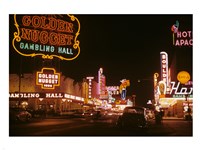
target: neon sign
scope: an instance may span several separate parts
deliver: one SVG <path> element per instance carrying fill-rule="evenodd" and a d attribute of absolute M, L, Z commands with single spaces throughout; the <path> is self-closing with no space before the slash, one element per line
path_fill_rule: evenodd
<path fill-rule="evenodd" d="M 92 98 L 92 80 L 95 78 L 93 77 L 87 77 L 87 78 L 89 81 L 88 96 L 88 98 Z"/>
<path fill-rule="evenodd" d="M 193 93 L 193 89 L 192 85 L 188 86 L 189 85 L 185 84 L 187 87 L 180 86 L 180 82 L 177 83 L 177 84 L 173 81 L 171 81 L 171 87 L 168 94 L 167 92 L 166 94 L 167 90 L 165 82 L 161 81 L 160 81 L 157 88 L 158 88 L 159 98 L 169 97 L 178 98 L 185 98 L 186 94 L 188 97 L 189 98 L 191 98 Z"/>
<path fill-rule="evenodd" d="M 60 73 L 56 73 L 55 69 L 53 68 L 43 68 L 41 72 L 37 72 L 36 77 L 36 83 L 37 85 L 41 85 L 41 88 L 44 89 L 54 89 L 56 85 L 57 86 L 60 86 Z"/>
<path fill-rule="evenodd" d="M 65 98 L 74 100 L 81 101 L 83 102 L 84 100 L 84 98 L 77 96 L 65 93 L 44 93 L 27 92 L 23 93 L 9 93 L 9 98 L 31 98 L 29 99 L 34 98 L 53 98 L 51 99 L 56 98 Z"/>
<path fill-rule="evenodd" d="M 77 18 L 72 15 L 18 15 L 14 14 L 14 24 L 18 32 L 14 32 L 14 37 L 12 41 L 13 48 L 17 51 L 20 55 L 33 57 L 36 56 L 41 56 L 45 59 L 52 59 L 56 57 L 62 60 L 72 60 L 78 57 L 80 53 L 79 41 L 77 40 L 80 30 L 80 24 Z"/>
<path fill-rule="evenodd" d="M 177 83 L 177 86 L 175 86 L 175 82 L 171 82 L 172 86 L 171 89 L 170 94 L 181 95 L 191 95 L 193 91 L 193 87 L 188 88 L 184 87 L 181 87 L 180 89 L 180 82 Z"/>
<path fill-rule="evenodd" d="M 12 98 L 40 98 L 40 94 L 38 93 L 9 93 L 9 97 Z"/>
<path fill-rule="evenodd" d="M 106 94 L 106 78 L 103 73 L 103 68 L 100 68 L 98 72 L 98 93 L 100 96 L 101 98 L 101 96 Z"/>
<path fill-rule="evenodd" d="M 193 31 L 188 30 L 190 31 L 179 31 L 179 23 L 177 20 L 176 22 L 173 26 L 172 24 L 171 30 L 173 33 L 173 45 L 178 46 L 191 46 L 193 45 L 192 32 Z"/>
<path fill-rule="evenodd" d="M 130 86 L 130 80 L 124 79 L 123 79 L 119 82 L 121 82 L 121 84 L 119 88 L 120 93 L 121 95 L 121 99 L 124 100 L 126 99 L 126 87 L 129 86 Z"/>
<path fill-rule="evenodd" d="M 168 56 L 166 52 L 160 52 L 161 67 L 161 80 L 165 82 L 168 87 L 169 82 L 168 84 L 168 75 L 169 77 L 168 72 Z"/>
<path fill-rule="evenodd" d="M 158 85 L 158 93 L 162 96 L 160 97 L 164 97 L 165 93 L 166 95 L 166 88 L 167 90 L 166 85 L 166 83 L 164 81 L 160 81 Z"/>
<path fill-rule="evenodd" d="M 112 94 L 113 95 L 118 95 L 119 93 L 119 86 L 106 86 L 106 90 Z"/>
<path fill-rule="evenodd" d="M 182 71 L 178 73 L 177 78 L 180 83 L 183 84 L 187 83 L 190 79 L 190 74 L 189 73 L 185 71 Z"/>

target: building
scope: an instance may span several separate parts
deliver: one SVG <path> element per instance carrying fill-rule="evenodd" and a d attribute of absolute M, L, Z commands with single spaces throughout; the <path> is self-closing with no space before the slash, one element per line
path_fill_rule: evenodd
<path fill-rule="evenodd" d="M 61 75 L 60 82 L 60 86 L 55 87 L 55 89 L 47 89 L 41 88 L 41 86 L 40 85 L 36 85 L 36 72 L 32 74 L 24 74 L 20 77 L 16 74 L 10 74 L 9 79 L 9 103 L 10 107 L 26 107 L 33 110 L 44 109 L 48 111 L 61 112 L 73 109 L 81 109 L 84 104 L 85 97 L 84 93 L 85 89 L 88 87 L 87 83 L 84 87 L 83 82 L 80 83 L 76 82 L 72 79 Z"/>
<path fill-rule="evenodd" d="M 179 48 L 174 54 L 169 64 L 169 68 L 167 73 L 166 71 L 167 67 L 162 64 L 162 58 L 161 60 L 161 74 L 160 81 L 158 84 L 159 101 L 159 105 L 165 110 L 165 116 L 171 116 L 181 118 L 185 117 L 188 112 L 190 112 L 192 116 L 193 108 L 193 92 L 192 71 L 192 62 L 191 60 L 192 56 L 192 52 L 189 48 L 186 52 L 186 49 L 181 52 L 185 51 L 184 55 L 181 53 Z M 186 82 L 181 84 L 181 80 L 185 78 L 187 78 Z M 167 78 L 168 79 L 163 79 L 162 76 L 163 78 L 162 71 L 163 72 L 167 74 L 163 76 Z M 185 63 L 183 63 L 183 56 L 185 59 Z M 164 66 L 165 69 L 162 68 Z M 180 77 L 181 75 L 181 79 L 179 79 Z M 166 82 L 164 81 L 168 81 L 168 83 Z M 190 61 L 187 60 L 189 59 Z"/>

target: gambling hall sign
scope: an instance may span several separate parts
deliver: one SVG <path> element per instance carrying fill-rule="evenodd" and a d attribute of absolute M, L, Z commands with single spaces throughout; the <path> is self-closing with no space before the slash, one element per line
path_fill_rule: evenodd
<path fill-rule="evenodd" d="M 32 57 L 37 56 L 41 56 L 45 59 L 52 59 L 56 57 L 62 60 L 73 60 L 79 56 L 80 52 L 79 41 L 77 40 L 80 30 L 80 23 L 77 18 L 72 15 L 18 15 L 14 14 L 14 25 L 16 28 L 12 42 L 13 48 L 20 54 L 24 56 L 28 56 Z"/>

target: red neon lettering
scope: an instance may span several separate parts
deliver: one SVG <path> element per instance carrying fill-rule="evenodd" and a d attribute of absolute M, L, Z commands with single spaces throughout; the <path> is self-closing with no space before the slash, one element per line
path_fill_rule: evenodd
<path fill-rule="evenodd" d="M 23 16 L 22 21 L 23 25 L 26 26 L 30 26 L 31 21 L 30 16 Z"/>
<path fill-rule="evenodd" d="M 66 31 L 70 33 L 73 33 L 73 24 L 72 23 L 68 23 L 67 21 L 66 26 Z"/>
<path fill-rule="evenodd" d="M 183 38 L 187 37 L 187 32 L 185 31 L 182 32 L 182 37 L 185 37 Z"/>
<path fill-rule="evenodd" d="M 192 32 L 193 31 L 186 31 L 180 32 L 181 31 L 177 32 L 177 38 L 182 38 L 180 37 L 186 38 L 187 37 L 191 38 Z"/>
<path fill-rule="evenodd" d="M 55 45 L 59 42 L 58 41 L 57 33 L 52 32 L 51 34 L 50 32 L 49 42 L 51 45 Z"/>
<path fill-rule="evenodd" d="M 177 38 L 181 38 L 181 32 L 177 32 Z"/>
<path fill-rule="evenodd" d="M 40 36 L 40 42 L 43 44 L 47 44 L 48 42 L 48 32 L 46 31 L 41 31 Z"/>
<path fill-rule="evenodd" d="M 34 28 L 39 28 L 41 25 L 41 20 L 39 16 L 33 16 L 32 20 L 32 24 Z"/>
<path fill-rule="evenodd" d="M 189 45 L 188 40 L 185 40 L 185 44 L 183 45 Z"/>
<path fill-rule="evenodd" d="M 49 24 L 47 24 L 46 19 L 46 18 L 47 17 L 43 16 L 39 19 L 41 19 L 41 26 L 39 26 L 43 29 L 50 29 Z M 53 30 L 53 29 L 52 28 L 52 30 Z"/>
<path fill-rule="evenodd" d="M 73 33 L 73 24 L 66 21 L 65 21 L 51 17 L 46 18 L 45 16 L 33 16 L 31 19 L 31 16 L 23 16 L 22 21 L 23 25 L 26 26 L 33 26 L 35 28 L 39 28 L 51 30 L 56 30 L 60 32 L 64 32 Z"/>
<path fill-rule="evenodd" d="M 26 40 L 30 40 L 34 42 L 38 42 L 39 41 L 43 44 L 47 44 L 49 41 L 49 44 L 54 45 L 72 45 L 73 43 L 72 44 L 73 36 L 71 35 L 66 34 L 51 32 L 50 34 L 46 31 L 33 30 L 29 29 L 21 28 L 21 32 L 22 32 L 21 38 Z"/>
<path fill-rule="evenodd" d="M 68 38 L 68 35 L 64 34 L 60 34 L 60 45 L 65 45 L 66 43 L 66 39 Z M 71 41 L 70 39 L 70 44 L 68 44 L 66 45 L 71 45 Z"/>
<path fill-rule="evenodd" d="M 189 42 L 190 45 L 193 45 L 193 39 L 190 39 Z"/>
<path fill-rule="evenodd" d="M 26 40 L 30 40 L 30 37 L 32 30 L 23 28 L 21 28 L 22 33 L 21 38 Z"/>
<path fill-rule="evenodd" d="M 180 41 L 180 45 L 182 46 L 184 44 L 184 40 L 182 38 Z"/>
<path fill-rule="evenodd" d="M 56 30 L 57 24 L 57 22 L 55 18 L 49 18 L 49 28 L 52 30 Z"/>
<path fill-rule="evenodd" d="M 191 31 L 187 31 L 190 38 L 191 38 Z"/>
<path fill-rule="evenodd" d="M 38 34 L 41 32 L 37 30 L 33 30 L 32 34 L 31 39 L 33 42 L 37 42 L 39 39 L 38 38 Z"/>
<path fill-rule="evenodd" d="M 64 32 L 65 28 L 65 22 L 63 20 L 59 20 L 58 22 L 58 26 L 57 30 L 61 32 Z"/>
<path fill-rule="evenodd" d="M 73 40 L 73 36 L 71 35 L 67 35 L 66 37 L 67 41 L 67 45 L 71 45 L 73 43 L 71 41 Z"/>

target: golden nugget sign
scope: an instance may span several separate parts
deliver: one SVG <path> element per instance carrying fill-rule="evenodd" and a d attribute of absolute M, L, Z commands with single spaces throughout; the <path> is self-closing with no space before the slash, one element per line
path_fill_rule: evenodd
<path fill-rule="evenodd" d="M 33 57 L 36 56 L 41 56 L 45 59 L 52 59 L 56 57 L 62 60 L 72 60 L 78 57 L 80 53 L 79 41 L 77 40 L 80 30 L 80 24 L 77 18 L 72 15 L 14 15 L 14 24 L 16 28 L 16 32 L 14 32 L 14 37 L 12 41 L 13 48 L 20 54 L 24 56 L 29 56 Z"/>
<path fill-rule="evenodd" d="M 59 86 L 60 84 L 60 75 L 58 72 L 57 74 L 54 68 L 43 68 L 41 72 L 37 72 L 36 77 L 36 83 L 37 85 L 41 85 L 42 89 L 53 89 L 56 87 L 54 86 Z"/>

